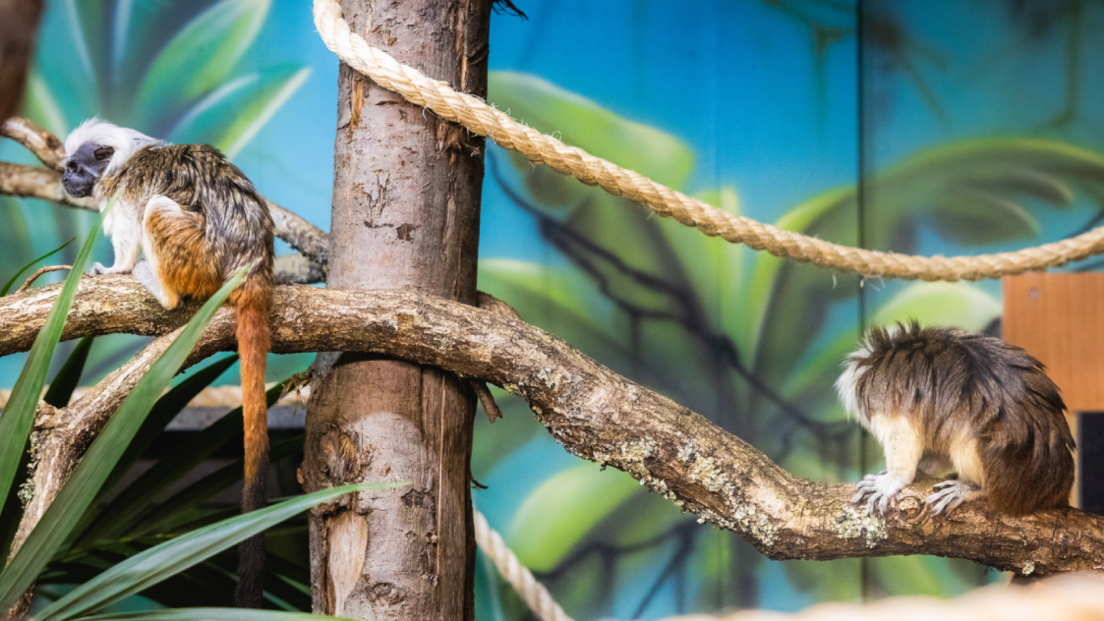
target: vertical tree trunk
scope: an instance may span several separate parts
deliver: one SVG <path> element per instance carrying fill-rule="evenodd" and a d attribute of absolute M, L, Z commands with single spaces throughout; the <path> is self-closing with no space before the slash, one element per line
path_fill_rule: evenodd
<path fill-rule="evenodd" d="M 314 512 L 310 520 L 314 611 L 363 619 L 473 619 L 474 540 L 468 479 L 475 398 L 466 384 L 448 373 L 403 362 L 357 355 L 320 354 L 308 414 L 305 460 L 299 475 L 307 490 L 358 481 L 408 481 L 410 486 L 366 494 Z M 483 175 L 483 141 L 417 107 L 342 65 L 340 69 L 329 287 L 375 289 L 412 288 L 467 303 L 475 303 L 480 194 Z M 399 59 L 468 93 L 485 96 L 490 0 L 405 0 L 401 2 L 343 0 L 342 9 L 353 30 Z"/>

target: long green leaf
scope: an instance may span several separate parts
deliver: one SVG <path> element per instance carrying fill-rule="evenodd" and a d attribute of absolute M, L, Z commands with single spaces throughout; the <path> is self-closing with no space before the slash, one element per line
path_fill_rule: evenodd
<path fill-rule="evenodd" d="M 79 341 L 62 367 L 55 376 L 43 398 L 46 403 L 57 408 L 66 407 L 70 400 L 74 391 L 78 384 L 95 337 L 91 336 L 86 336 Z"/>
<path fill-rule="evenodd" d="M 25 271 L 38 262 L 43 260 L 59 252 L 75 240 L 74 237 L 54 250 L 39 257 L 33 260 L 24 266 L 11 277 L 0 290 L 0 296 L 6 295 L 17 280 Z"/>
<path fill-rule="evenodd" d="M 242 480 L 244 473 L 244 459 L 237 459 L 176 493 L 144 518 L 127 533 L 128 537 L 140 537 L 152 532 L 160 526 L 165 525 L 168 520 L 179 516 L 188 509 L 208 500 L 214 495 Z M 304 438 L 300 435 L 274 444 L 270 452 L 270 459 L 273 463 L 302 451 Z"/>
<path fill-rule="evenodd" d="M 0 609 L 8 609 L 31 584 L 64 542 L 98 493 L 101 487 L 160 394 L 187 358 L 209 322 L 229 294 L 241 281 L 247 268 L 243 267 L 210 299 L 205 303 L 174 341 L 136 384 L 98 438 L 93 442 L 67 482 L 8 566 L 0 575 Z M 88 250 L 83 247 L 77 263 L 82 266 Z M 35 402 L 30 403 L 32 416 Z"/>
<path fill-rule="evenodd" d="M 25 364 L 13 388 L 0 420 L 0 503 L 6 498 L 29 435 L 34 415 L 53 353 L 60 338 L 68 312 L 104 218 L 114 203 L 113 198 L 90 231 L 77 257 L 54 306 L 32 345 Z"/>
<path fill-rule="evenodd" d="M 319 504 L 349 493 L 402 486 L 407 483 L 364 483 L 323 490 L 288 500 L 273 506 L 246 514 L 196 530 L 134 556 L 106 571 L 96 578 L 82 585 L 35 616 L 40 621 L 62 621 L 111 604 L 140 591 L 200 562 L 260 532 L 269 527 Z"/>
<path fill-rule="evenodd" d="M 77 547 L 85 546 L 102 537 L 111 538 L 125 531 L 133 519 L 149 506 L 151 502 L 172 484 L 187 474 L 231 438 L 239 434 L 244 426 L 241 407 L 230 412 L 188 441 L 180 445 L 137 479 L 117 498 L 101 511 L 101 515 L 82 536 Z M 282 383 L 266 392 L 267 405 L 271 407 L 279 397 L 283 388 Z"/>
<path fill-rule="evenodd" d="M 229 608 L 178 608 L 146 611 L 142 612 L 99 615 L 81 618 L 87 621 L 317 621 L 320 617 L 311 613 Z M 344 617 L 324 617 L 334 619 L 344 619 Z"/>
<path fill-rule="evenodd" d="M 74 532 L 81 533 L 80 542 L 87 539 L 86 529 L 110 506 L 101 501 L 127 473 L 176 415 L 198 394 L 238 360 L 237 354 L 212 363 L 197 371 L 160 398 L 156 403 L 122 456 L 117 462 L 111 474 L 105 482 L 99 497 L 92 505 L 92 509 L 85 514 Z"/>
<path fill-rule="evenodd" d="M 222 0 L 189 22 L 165 47 L 153 62 L 138 88 L 137 95 L 137 111 L 147 117 L 161 114 L 168 110 L 179 109 L 180 103 L 199 97 L 222 83 L 234 69 L 241 57 L 253 43 L 269 10 L 270 0 Z"/>

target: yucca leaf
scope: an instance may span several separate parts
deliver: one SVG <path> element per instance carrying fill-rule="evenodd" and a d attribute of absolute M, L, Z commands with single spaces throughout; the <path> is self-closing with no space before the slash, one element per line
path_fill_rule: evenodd
<path fill-rule="evenodd" d="M 138 381 L 105 428 L 92 444 L 54 500 L 20 549 L 0 576 L 0 609 L 7 609 L 27 589 L 68 537 L 96 495 L 158 397 L 187 358 L 209 322 L 231 291 L 241 282 L 247 267 L 243 267 L 213 296 L 197 312 L 160 357 Z M 82 267 L 89 250 L 83 247 L 76 263 Z M 56 308 L 68 308 L 70 301 L 63 298 Z M 29 413 L 33 416 L 35 401 L 29 401 Z M 97 233 L 98 224 L 90 234 Z M 17 462 L 19 453 L 12 455 Z M 41 386 L 40 378 L 35 396 Z M 55 331 L 60 334 L 60 324 Z M 75 266 L 74 274 L 80 275 Z"/>
<path fill-rule="evenodd" d="M 210 364 L 194 373 L 161 397 L 156 403 L 109 476 L 91 510 L 85 514 L 74 532 L 84 533 L 94 521 L 110 506 L 101 501 L 105 495 L 110 493 L 117 482 L 121 480 L 177 414 L 197 395 L 208 386 L 237 361 L 238 355 L 233 355 Z M 82 534 L 80 541 L 86 540 L 86 536 Z"/>
<path fill-rule="evenodd" d="M 319 504 L 348 493 L 402 486 L 406 483 L 363 483 L 323 490 L 288 500 L 267 508 L 255 511 L 199 529 L 152 548 L 116 565 L 96 578 L 83 584 L 36 615 L 37 621 L 62 621 L 109 605 L 142 590 L 194 565 L 260 532 L 269 527 Z M 205 616 L 204 618 L 234 618 Z"/>
<path fill-rule="evenodd" d="M 90 231 L 77 257 L 54 306 L 38 334 L 28 354 L 27 359 L 15 384 L 0 418 L 0 502 L 8 497 L 8 492 L 27 442 L 34 416 L 53 352 L 60 338 L 67 315 L 104 217 L 115 203 L 113 198 Z"/>
<path fill-rule="evenodd" d="M 73 393 L 79 382 L 90 350 L 95 337 L 87 335 L 80 340 L 52 381 L 43 398 L 46 403 L 57 408 L 66 407 L 69 403 Z"/>
<path fill-rule="evenodd" d="M 195 506 L 244 478 L 244 459 L 238 459 L 204 477 L 173 495 L 129 531 L 128 537 L 140 537 L 150 533 L 173 518 L 181 516 L 184 511 Z M 272 446 L 269 458 L 272 463 L 302 451 L 304 437 L 300 435 L 277 443 Z"/>
<path fill-rule="evenodd" d="M 39 257 L 33 260 L 23 267 L 11 277 L 0 290 L 0 296 L 6 295 L 17 280 L 23 273 L 35 264 L 59 252 L 75 240 L 74 237 L 54 250 Z"/>
<path fill-rule="evenodd" d="M 244 427 L 241 407 L 231 411 L 207 428 L 169 453 L 127 487 L 125 491 L 100 512 L 100 516 L 81 537 L 77 547 L 88 546 L 101 537 L 113 537 L 124 532 L 134 517 L 138 515 L 159 495 L 168 487 L 187 474 L 231 438 L 236 436 Z M 267 405 L 271 407 L 282 393 L 282 383 L 266 392 Z"/>

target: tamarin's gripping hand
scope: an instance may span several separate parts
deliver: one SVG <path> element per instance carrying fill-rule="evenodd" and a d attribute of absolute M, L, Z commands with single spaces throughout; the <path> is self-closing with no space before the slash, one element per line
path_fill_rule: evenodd
<path fill-rule="evenodd" d="M 183 297 L 210 298 L 241 266 L 250 265 L 245 278 L 227 299 L 237 315 L 237 338 L 240 355 L 245 425 L 245 487 L 243 493 L 243 511 L 252 511 L 266 505 L 265 475 L 268 467 L 267 411 L 264 384 L 265 358 L 270 346 L 269 318 L 272 298 L 273 226 L 267 206 L 241 171 L 209 145 L 167 145 L 134 130 L 93 119 L 82 124 L 66 138 L 63 186 L 72 197 L 94 196 L 102 210 L 111 196 L 118 197 L 114 208 L 104 219 L 104 232 L 111 236 L 116 259 L 111 268 L 95 263 L 92 274 L 131 273 L 168 309 L 175 308 Z M 240 606 L 258 607 L 262 599 L 263 538 L 259 535 L 242 542 L 237 599 Z M 138 263 L 139 249 L 146 259 Z"/>
<path fill-rule="evenodd" d="M 994 508 L 1013 515 L 1066 506 L 1074 478 L 1073 437 L 1063 412 L 1065 408 L 1056 385 L 1045 375 L 1043 365 L 1019 348 L 1000 339 L 956 328 L 922 327 L 915 321 L 908 324 L 872 328 L 856 351 L 849 355 L 836 386 L 842 404 L 883 446 L 887 469 L 878 475 L 868 475 L 858 485 L 853 502 L 866 502 L 868 513 L 884 513 L 895 495 L 918 475 L 938 476 L 953 468 L 958 477 L 937 484 L 925 501 L 935 513 L 950 512 L 966 501 L 984 496 Z"/>

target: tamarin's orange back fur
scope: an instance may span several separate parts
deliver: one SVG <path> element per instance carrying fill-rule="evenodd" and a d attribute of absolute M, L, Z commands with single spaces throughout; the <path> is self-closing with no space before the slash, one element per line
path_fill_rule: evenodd
<path fill-rule="evenodd" d="M 165 146 L 137 132 L 92 119 L 77 129 L 66 139 L 66 191 L 72 186 L 82 192 L 90 173 L 99 176 L 92 192 L 102 205 L 111 195 L 120 197 L 105 223 L 105 233 L 111 234 L 117 261 L 110 269 L 97 264 L 94 273 L 131 272 L 168 308 L 176 307 L 182 297 L 204 299 L 214 294 L 242 265 L 251 265 L 248 274 L 228 298 L 236 312 L 245 426 L 245 486 L 243 492 L 243 513 L 262 508 L 267 502 L 266 477 L 268 462 L 267 408 L 264 383 L 266 355 L 270 348 L 270 319 L 274 254 L 272 222 L 267 206 L 241 171 L 209 145 L 183 145 Z M 263 534 L 241 543 L 237 603 L 245 607 L 258 607 L 262 599 Z M 135 264 L 139 242 L 146 257 L 146 266 Z"/>

